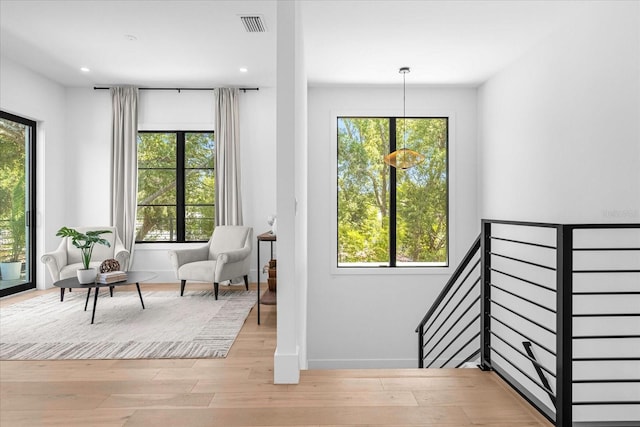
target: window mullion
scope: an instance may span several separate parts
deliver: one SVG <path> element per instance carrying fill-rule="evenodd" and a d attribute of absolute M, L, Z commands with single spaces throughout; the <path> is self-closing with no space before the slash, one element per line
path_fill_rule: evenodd
<path fill-rule="evenodd" d="M 185 233 L 185 132 L 177 132 L 176 137 L 177 146 L 176 155 L 176 220 L 177 242 L 185 242 L 186 238 Z"/>
<path fill-rule="evenodd" d="M 396 208 L 397 202 L 396 180 L 397 182 L 396 168 L 392 167 L 388 167 L 389 173 L 389 267 L 396 267 L 396 254 L 397 250 L 396 245 L 397 235 L 396 231 L 397 227 Z M 396 118 L 390 118 L 389 129 L 390 152 L 396 151 Z"/>

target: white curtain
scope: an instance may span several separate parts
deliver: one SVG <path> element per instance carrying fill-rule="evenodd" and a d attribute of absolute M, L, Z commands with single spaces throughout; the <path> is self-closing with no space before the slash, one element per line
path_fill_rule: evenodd
<path fill-rule="evenodd" d="M 138 89 L 134 87 L 112 87 L 110 91 L 112 99 L 112 213 L 111 219 L 125 247 L 130 253 L 130 260 L 132 259 L 135 239 L 135 232 L 137 197 L 137 143 L 138 113 L 137 109 Z M 121 266 L 122 269 L 128 269 L 128 266 Z"/>
<path fill-rule="evenodd" d="M 215 145 L 216 159 L 215 172 L 216 176 L 215 203 L 215 217 L 216 225 L 243 225 L 241 195 L 239 129 L 239 109 L 238 104 L 239 92 L 238 88 L 220 88 L 215 90 Z"/>

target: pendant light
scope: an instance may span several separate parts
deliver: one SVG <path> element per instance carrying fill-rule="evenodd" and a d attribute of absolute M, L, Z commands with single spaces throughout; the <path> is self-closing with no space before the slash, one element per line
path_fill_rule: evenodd
<path fill-rule="evenodd" d="M 390 166 L 405 170 L 415 166 L 425 160 L 425 156 L 415 151 L 406 148 L 406 141 L 407 137 L 406 126 L 406 74 L 410 72 L 410 67 L 403 67 L 398 70 L 403 76 L 403 147 L 392 152 L 384 156 L 384 162 Z"/>

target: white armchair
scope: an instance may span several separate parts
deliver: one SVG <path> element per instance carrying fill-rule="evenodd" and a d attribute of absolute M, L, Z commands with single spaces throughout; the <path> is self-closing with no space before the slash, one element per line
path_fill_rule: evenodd
<path fill-rule="evenodd" d="M 75 276 L 78 269 L 83 268 L 81 255 L 81 251 L 73 245 L 69 237 L 64 237 L 56 250 L 42 255 L 41 261 L 47 265 L 50 274 L 54 282 Z M 118 235 L 116 227 L 102 226 L 73 227 L 83 233 L 87 231 L 96 230 L 109 230 L 113 232 L 100 235 L 110 243 L 110 247 L 98 244 L 94 246 L 90 266 L 98 268 L 103 261 L 107 259 L 116 259 L 124 271 L 128 270 L 128 265 L 130 254 L 125 248 Z"/>
<path fill-rule="evenodd" d="M 243 277 L 246 289 L 248 290 L 248 276 L 250 268 L 250 258 L 252 246 L 252 228 L 244 226 L 216 226 L 212 236 L 207 244 L 196 248 L 169 251 L 169 256 L 177 277 L 181 282 L 180 296 L 183 296 L 187 280 L 206 282 L 213 282 L 215 299 L 218 300 L 219 283 L 224 281 Z"/>

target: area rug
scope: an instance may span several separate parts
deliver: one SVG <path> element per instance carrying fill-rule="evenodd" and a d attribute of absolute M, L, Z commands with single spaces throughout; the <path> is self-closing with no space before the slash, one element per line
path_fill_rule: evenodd
<path fill-rule="evenodd" d="M 86 312 L 84 309 L 86 292 L 66 292 L 64 302 L 60 302 L 59 293 L 50 293 L 26 300 L 0 309 L 0 360 L 114 359 L 181 358 L 225 358 L 256 300 L 256 291 L 232 290 L 220 290 L 218 302 L 214 299 L 213 290 L 187 291 L 183 297 L 173 291 L 157 291 L 145 292 L 142 286 L 142 293 L 146 309 L 142 309 L 137 292 L 115 292 L 112 298 L 105 289 L 99 295 L 94 324 L 90 324 L 93 295 Z"/>

